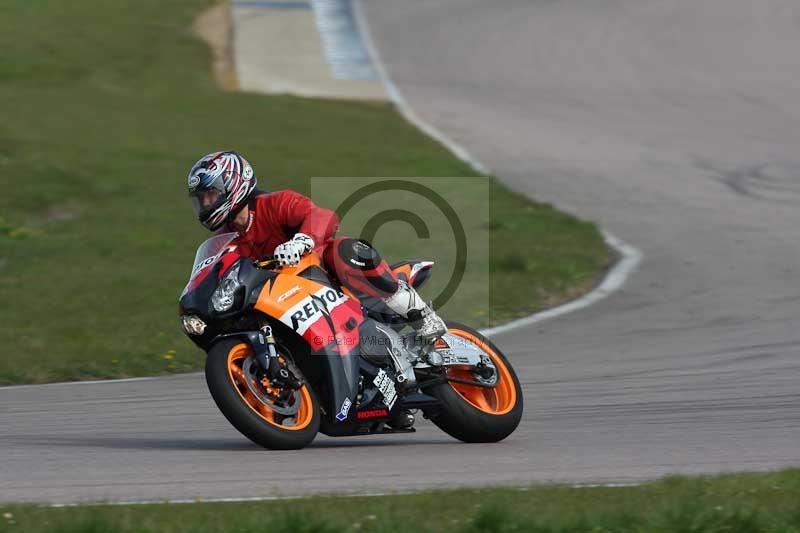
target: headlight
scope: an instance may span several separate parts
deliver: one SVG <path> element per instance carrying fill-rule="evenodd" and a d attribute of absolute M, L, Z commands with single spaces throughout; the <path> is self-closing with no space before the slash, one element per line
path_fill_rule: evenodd
<path fill-rule="evenodd" d="M 205 322 L 201 319 L 199 317 L 190 315 L 191 316 L 181 316 L 181 318 L 185 332 L 190 335 L 201 335 L 204 333 L 206 326 Z"/>
<path fill-rule="evenodd" d="M 218 312 L 223 312 L 228 310 L 232 307 L 234 300 L 234 293 L 240 285 L 238 278 L 240 263 L 238 263 L 230 269 L 218 287 L 213 294 L 211 299 L 214 310 Z"/>

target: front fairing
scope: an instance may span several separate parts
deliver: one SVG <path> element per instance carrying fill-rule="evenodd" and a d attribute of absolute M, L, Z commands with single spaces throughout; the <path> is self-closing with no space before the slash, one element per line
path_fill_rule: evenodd
<path fill-rule="evenodd" d="M 235 253 L 230 245 L 238 234 L 216 236 L 203 244 L 196 255 L 191 277 L 180 299 L 181 314 L 199 316 L 208 326 L 202 335 L 189 335 L 190 339 L 205 351 L 221 336 L 245 334 L 259 328 L 266 317 L 280 323 L 303 339 L 308 346 L 312 361 L 322 370 L 327 386 L 323 400 L 332 422 L 339 424 L 351 422 L 355 415 L 359 381 L 359 342 L 358 329 L 363 320 L 360 302 L 331 281 L 321 266 L 319 257 L 313 254 L 304 257 L 299 265 L 275 270 L 254 266 L 253 262 Z M 232 308 L 224 313 L 215 312 L 210 299 L 218 287 L 221 279 L 238 262 L 238 279 L 241 290 L 237 289 Z"/>
<path fill-rule="evenodd" d="M 358 391 L 359 365 L 359 327 L 363 320 L 360 302 L 330 281 L 320 264 L 318 256 L 310 255 L 304 258 L 299 265 L 281 269 L 273 279 L 267 280 L 253 305 L 255 309 L 276 319 L 303 339 L 309 347 L 313 359 L 319 361 L 326 375 L 329 391 L 327 400 L 334 422 L 340 423 L 351 420 Z M 353 406 L 352 412 L 346 407 L 348 403 Z"/>
<path fill-rule="evenodd" d="M 204 242 L 198 247 L 193 264 L 189 280 L 181 295 L 181 297 L 193 291 L 201 284 L 205 281 L 209 274 L 224 256 L 226 252 L 231 252 L 233 248 L 231 244 L 239 235 L 234 232 L 214 236 Z"/>
<path fill-rule="evenodd" d="M 202 335 L 189 335 L 190 339 L 201 348 L 206 349 L 211 340 L 226 329 L 226 324 L 220 322 L 220 313 L 215 313 L 211 305 L 211 297 L 220 284 L 220 280 L 236 261 L 241 261 L 238 277 L 252 269 L 249 261 L 243 260 L 239 254 L 235 253 L 235 247 L 232 243 L 238 235 L 237 233 L 228 233 L 214 236 L 201 244 L 196 253 L 189 279 L 181 295 L 179 302 L 180 315 L 195 316 L 201 318 L 206 325 L 206 329 Z M 239 309 L 244 299 L 243 295 L 237 295 Z"/>
<path fill-rule="evenodd" d="M 227 233 L 212 237 L 199 246 L 196 254 L 189 280 L 180 297 L 180 306 L 182 314 L 195 314 L 205 319 L 209 318 L 213 311 L 210 305 L 212 295 L 218 286 L 222 275 L 241 257 L 233 251 L 235 247 L 230 244 L 238 237 L 238 233 Z"/>

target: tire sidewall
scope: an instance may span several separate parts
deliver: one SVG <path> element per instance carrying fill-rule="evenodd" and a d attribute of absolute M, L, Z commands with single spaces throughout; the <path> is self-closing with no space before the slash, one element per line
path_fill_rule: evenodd
<path fill-rule="evenodd" d="M 300 449 L 311 443 L 319 430 L 320 420 L 319 402 L 313 389 L 307 385 L 312 402 L 312 418 L 307 427 L 299 430 L 287 430 L 274 426 L 258 416 L 239 394 L 229 376 L 228 369 L 228 355 L 235 346 L 244 342 L 237 339 L 224 339 L 211 347 L 208 352 L 205 368 L 206 381 L 211 395 L 219 409 L 230 423 L 250 440 L 266 448 L 278 450 Z"/>
<path fill-rule="evenodd" d="M 516 394 L 516 403 L 510 411 L 504 414 L 495 415 L 482 411 L 471 404 L 465 399 L 448 383 L 443 383 L 424 389 L 425 392 L 439 399 L 442 404 L 442 411 L 436 416 L 431 419 L 437 426 L 450 435 L 465 442 L 497 442 L 509 436 L 518 426 L 522 416 L 524 404 L 521 385 L 515 371 L 502 351 L 487 338 L 471 327 L 455 322 L 447 321 L 448 328 L 463 330 L 478 338 L 493 350 L 495 355 L 501 359 L 513 380 Z"/>

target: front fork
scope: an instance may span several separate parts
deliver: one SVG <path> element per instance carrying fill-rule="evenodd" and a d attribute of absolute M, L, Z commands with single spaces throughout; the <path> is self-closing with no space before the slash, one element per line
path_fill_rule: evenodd
<path fill-rule="evenodd" d="M 248 340 L 253 348 L 256 361 L 261 369 L 269 379 L 271 385 L 286 388 L 295 389 L 300 387 L 301 383 L 292 374 L 285 365 L 281 365 L 277 351 L 275 339 L 272 333 L 272 329 L 269 325 L 265 325 L 260 330 L 247 333 Z"/>

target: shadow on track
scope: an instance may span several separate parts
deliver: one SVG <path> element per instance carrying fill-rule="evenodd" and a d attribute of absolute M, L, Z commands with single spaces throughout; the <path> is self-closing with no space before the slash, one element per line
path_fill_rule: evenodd
<path fill-rule="evenodd" d="M 210 439 L 206 438 L 166 438 L 113 436 L 57 436 L 38 435 L 34 436 L 6 436 L 0 440 L 18 445 L 35 447 L 37 446 L 81 448 L 97 448 L 131 450 L 147 450 L 158 449 L 162 450 L 229 451 L 268 451 L 243 438 Z M 362 447 L 369 448 L 392 446 L 451 446 L 459 443 L 453 439 L 419 440 L 410 440 L 405 436 L 376 440 L 373 438 L 318 438 L 306 449 L 313 450 Z"/>

